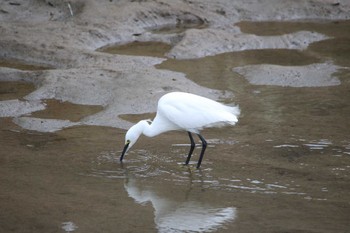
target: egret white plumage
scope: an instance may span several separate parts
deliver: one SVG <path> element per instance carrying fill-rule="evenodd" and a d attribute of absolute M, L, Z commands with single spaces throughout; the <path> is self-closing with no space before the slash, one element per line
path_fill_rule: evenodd
<path fill-rule="evenodd" d="M 162 133 L 175 130 L 187 131 L 190 139 L 191 145 L 185 164 L 189 163 L 192 154 L 195 147 L 195 143 L 192 136 L 192 133 L 197 134 L 202 143 L 202 148 L 199 159 L 196 167 L 199 168 L 201 164 L 207 144 L 206 141 L 200 133 L 200 130 L 210 127 L 221 127 L 227 125 L 234 125 L 237 123 L 240 110 L 238 106 L 227 106 L 210 99 L 200 96 L 188 93 L 180 92 L 173 92 L 164 95 L 159 100 L 156 116 L 152 122 L 149 120 L 141 120 L 127 131 L 125 138 L 125 145 L 120 158 L 120 161 L 122 161 L 126 152 L 135 144 L 141 134 L 143 134 L 149 137 L 153 137 Z"/>

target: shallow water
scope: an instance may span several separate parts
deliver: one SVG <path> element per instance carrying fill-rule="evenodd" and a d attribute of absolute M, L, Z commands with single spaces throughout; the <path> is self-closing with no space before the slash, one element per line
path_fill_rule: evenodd
<path fill-rule="evenodd" d="M 75 104 L 68 102 L 64 102 L 57 100 L 51 99 L 49 100 L 45 100 L 44 103 L 46 104 L 46 108 L 44 110 L 35 112 L 31 114 L 32 117 L 52 119 L 56 119 L 69 120 L 73 122 L 76 122 L 87 116 L 92 115 L 104 109 L 103 108 L 102 106 L 88 105 L 83 105 Z M 64 111 L 61 110 L 64 109 Z"/>
<path fill-rule="evenodd" d="M 12 60 L 10 59 L 8 60 L 0 60 L 0 67 L 5 67 L 15 69 L 24 70 L 28 70 L 32 71 L 39 70 L 51 69 L 51 67 L 39 65 L 40 64 L 29 64 L 25 62 L 16 60 Z"/>
<path fill-rule="evenodd" d="M 150 31 L 155 34 L 179 34 L 184 32 L 189 29 L 202 29 L 207 27 L 206 23 L 201 21 L 197 21 L 199 22 L 191 22 L 174 25 L 168 25 L 161 27 L 155 28 L 151 28 Z"/>
<path fill-rule="evenodd" d="M 133 55 L 140 56 L 166 57 L 165 56 L 165 51 L 166 53 L 169 49 L 170 51 L 171 46 L 165 43 L 157 42 L 141 42 L 135 41 L 135 42 L 123 45 L 113 45 L 104 47 L 99 49 L 98 51 L 113 54 Z"/>
<path fill-rule="evenodd" d="M 35 86 L 31 83 L 16 81 L 10 82 L 1 82 L 0 89 L 0 101 L 7 100 L 16 99 L 22 99 L 22 98 L 35 90 Z"/>
<path fill-rule="evenodd" d="M 0 199 L 2 210 L 0 216 L 0 232 L 326 232 L 347 232 L 349 228 L 350 204 L 350 121 L 350 95 L 349 70 L 343 69 L 337 75 L 341 82 L 340 86 L 299 88 L 259 85 L 252 85 L 243 77 L 232 71 L 234 67 L 250 64 L 272 64 L 296 66 L 318 63 L 330 59 L 339 65 L 350 68 L 346 59 L 348 51 L 336 49 L 332 40 L 328 40 L 321 46 L 312 45 L 306 51 L 282 50 L 264 50 L 230 53 L 194 60 L 169 60 L 158 66 L 159 69 L 169 69 L 186 73 L 187 77 L 200 85 L 224 91 L 233 91 L 235 98 L 221 101 L 240 104 L 242 115 L 237 126 L 220 129 L 203 130 L 203 135 L 209 143 L 200 171 L 194 168 L 201 148 L 197 147 L 189 166 L 183 166 L 189 147 L 188 134 L 181 132 L 169 132 L 153 138 L 142 137 L 126 157 L 123 164 L 118 163 L 123 144 L 125 131 L 111 128 L 86 126 L 68 128 L 55 133 L 38 133 L 24 130 L 13 124 L 10 118 L 0 118 L 0 142 L 2 146 L 0 160 L 0 176 L 1 182 Z M 135 123 L 138 119 L 153 117 L 153 113 L 141 115 L 124 115 L 121 117 Z M 340 27 L 337 35 L 347 40 L 350 35 Z M 79 106 L 69 105 L 69 113 L 80 113 Z M 60 114 L 53 112 L 40 112 L 46 116 L 62 118 Z M 23 97 L 23 90 L 18 88 L 18 97 Z M 54 103 L 56 109 L 62 106 L 62 113 L 65 105 Z M 335 31 L 336 23 L 330 30 Z"/>

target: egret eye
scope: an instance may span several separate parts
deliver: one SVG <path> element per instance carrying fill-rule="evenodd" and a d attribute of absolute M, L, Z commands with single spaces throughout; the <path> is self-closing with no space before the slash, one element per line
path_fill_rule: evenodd
<path fill-rule="evenodd" d="M 128 140 L 127 139 L 126 144 L 128 144 L 132 141 Z"/>

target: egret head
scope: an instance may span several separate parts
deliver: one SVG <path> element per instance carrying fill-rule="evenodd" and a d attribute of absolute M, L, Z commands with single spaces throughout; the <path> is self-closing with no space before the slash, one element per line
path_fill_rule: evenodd
<path fill-rule="evenodd" d="M 140 136 L 142 134 L 144 125 L 143 121 L 140 121 L 140 122 L 131 127 L 127 132 L 125 136 L 125 145 L 120 158 L 120 161 L 122 161 L 125 154 L 136 142 Z"/>

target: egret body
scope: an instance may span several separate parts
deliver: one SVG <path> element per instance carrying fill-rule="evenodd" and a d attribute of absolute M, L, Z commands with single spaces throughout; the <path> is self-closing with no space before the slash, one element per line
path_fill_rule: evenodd
<path fill-rule="evenodd" d="M 199 168 L 201 164 L 207 144 L 206 141 L 200 133 L 200 130 L 210 127 L 221 127 L 227 125 L 234 125 L 237 123 L 240 110 L 238 106 L 227 106 L 207 98 L 188 93 L 180 92 L 173 92 L 163 95 L 159 101 L 156 116 L 152 122 L 148 120 L 141 120 L 127 131 L 125 138 L 125 145 L 120 158 L 120 161 L 122 161 L 126 152 L 133 146 L 141 134 L 152 137 L 168 131 L 176 130 L 187 131 L 190 139 L 191 145 L 185 164 L 189 163 L 192 154 L 195 147 L 195 143 L 192 136 L 192 133 L 197 134 L 202 143 L 202 150 L 196 167 Z"/>

